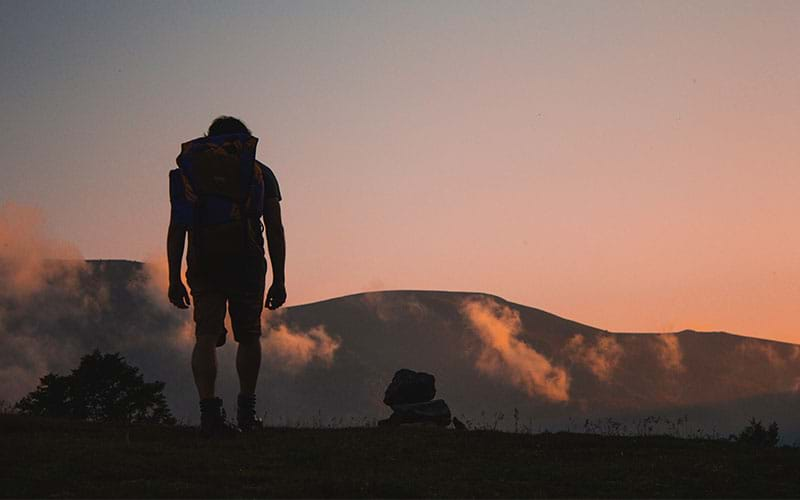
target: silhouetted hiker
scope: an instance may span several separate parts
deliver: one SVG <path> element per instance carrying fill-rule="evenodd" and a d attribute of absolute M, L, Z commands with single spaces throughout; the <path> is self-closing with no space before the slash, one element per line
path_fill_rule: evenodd
<path fill-rule="evenodd" d="M 262 303 L 269 309 L 279 308 L 286 300 L 284 275 L 285 243 L 280 207 L 281 195 L 277 181 L 270 168 L 254 159 L 257 140 L 239 119 L 224 116 L 214 120 L 205 136 L 183 144 L 177 160 L 178 168 L 170 171 L 171 216 L 167 239 L 167 250 L 169 265 L 169 301 L 179 308 L 187 309 L 191 302 L 181 277 L 181 265 L 187 231 L 188 236 L 187 269 L 186 276 L 193 300 L 196 341 L 192 356 L 191 365 L 200 400 L 201 434 L 208 437 L 236 432 L 226 422 L 221 399 L 214 394 L 217 368 L 215 349 L 225 343 L 227 332 L 224 325 L 226 306 L 230 314 L 234 338 L 238 343 L 236 363 L 240 386 L 237 404 L 237 424 L 242 432 L 261 428 L 262 422 L 256 415 L 255 391 L 261 360 L 261 323 Z M 267 268 L 262 233 L 265 227 L 270 260 L 273 266 L 273 281 L 264 303 L 265 277 Z"/>

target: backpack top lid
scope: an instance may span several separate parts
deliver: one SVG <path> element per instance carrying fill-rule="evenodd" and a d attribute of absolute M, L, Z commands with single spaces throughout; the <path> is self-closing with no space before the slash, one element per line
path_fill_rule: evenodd
<path fill-rule="evenodd" d="M 246 134 L 228 134 L 215 136 L 201 137 L 182 144 L 181 152 L 175 161 L 198 196 L 218 196 L 242 203 L 247 199 L 253 179 L 253 169 L 258 138 Z"/>

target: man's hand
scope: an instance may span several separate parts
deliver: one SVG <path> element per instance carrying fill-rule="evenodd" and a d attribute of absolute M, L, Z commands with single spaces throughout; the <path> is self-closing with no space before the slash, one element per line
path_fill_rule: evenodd
<path fill-rule="evenodd" d="M 190 304 L 190 300 L 189 295 L 183 283 L 181 281 L 170 283 L 168 293 L 169 301 L 175 306 L 181 309 L 187 309 Z"/>
<path fill-rule="evenodd" d="M 278 308 L 283 305 L 286 299 L 286 291 L 284 283 L 278 283 L 274 282 L 271 286 L 268 291 L 266 300 L 265 305 L 268 309 L 273 310 Z"/>

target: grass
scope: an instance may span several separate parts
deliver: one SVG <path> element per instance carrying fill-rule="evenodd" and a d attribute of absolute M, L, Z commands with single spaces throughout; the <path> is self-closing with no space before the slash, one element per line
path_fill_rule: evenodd
<path fill-rule="evenodd" d="M 197 438 L 194 429 L 184 427 L 122 426 L 0 415 L 0 495 L 7 497 L 800 497 L 800 448 L 755 448 L 724 441 L 656 436 L 607 436 L 572 433 L 514 434 L 485 430 L 464 432 L 425 428 L 271 429 L 229 441 L 205 441 Z"/>

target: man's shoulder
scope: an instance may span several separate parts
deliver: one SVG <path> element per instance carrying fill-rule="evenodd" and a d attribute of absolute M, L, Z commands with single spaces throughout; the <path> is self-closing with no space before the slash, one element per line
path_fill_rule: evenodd
<path fill-rule="evenodd" d="M 256 160 L 256 163 L 261 170 L 265 177 L 268 177 L 275 178 L 275 174 L 269 166 L 258 160 Z"/>
<path fill-rule="evenodd" d="M 280 187 L 276 177 L 270 167 L 256 159 L 256 163 L 261 171 L 263 180 L 264 181 L 265 195 L 268 198 L 275 198 L 281 201 L 282 197 Z"/>
<path fill-rule="evenodd" d="M 169 171 L 168 177 L 171 185 L 178 183 L 183 183 L 184 175 L 182 171 L 178 168 L 174 168 Z"/>

